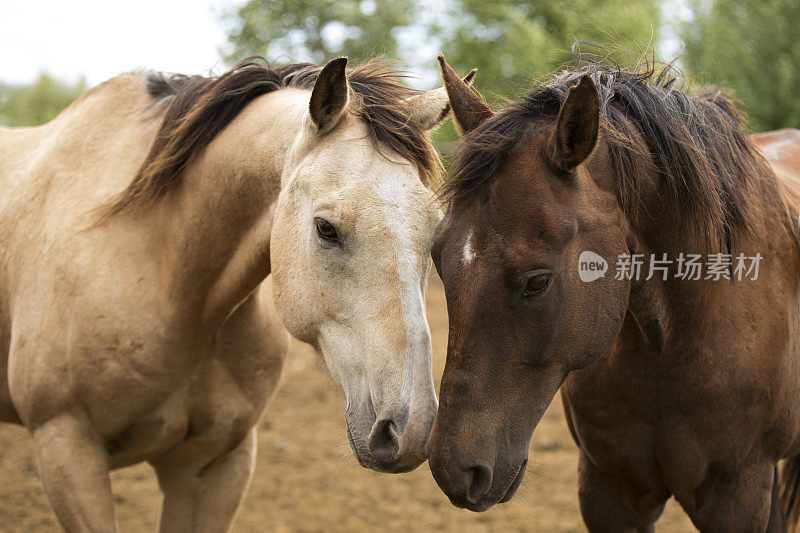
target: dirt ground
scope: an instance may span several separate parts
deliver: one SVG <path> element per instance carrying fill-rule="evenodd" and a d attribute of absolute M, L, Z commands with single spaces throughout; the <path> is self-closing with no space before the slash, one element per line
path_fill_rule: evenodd
<path fill-rule="evenodd" d="M 409 474 L 395 475 L 378 474 L 359 467 L 349 452 L 346 439 L 341 396 L 310 348 L 296 341 L 287 360 L 280 388 L 260 424 L 257 471 L 233 529 L 237 532 L 276 531 L 457 531 L 461 533 L 491 531 L 584 531 L 577 506 L 577 452 L 566 427 L 560 402 L 555 400 L 537 429 L 532 442 L 528 470 L 522 487 L 511 501 L 480 514 L 454 508 L 436 485 L 426 464 Z M 33 532 L 58 530 L 36 472 L 31 439 L 23 428 L 6 425 L 0 426 L 0 532 Z M 154 475 L 147 465 L 139 465 L 112 473 L 119 525 L 123 532 L 154 531 L 160 500 Z M 428 311 L 434 346 L 434 376 L 438 385 L 444 364 L 447 330 L 447 319 L 442 286 L 434 273 L 429 294 Z M 658 531 L 693 531 L 691 524 L 674 501 L 670 501 L 658 525 Z"/>

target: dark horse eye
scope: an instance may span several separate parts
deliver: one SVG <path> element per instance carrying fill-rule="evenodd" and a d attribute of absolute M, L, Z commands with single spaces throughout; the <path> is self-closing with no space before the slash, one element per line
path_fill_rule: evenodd
<path fill-rule="evenodd" d="M 323 239 L 329 242 L 338 242 L 338 236 L 336 230 L 332 224 L 323 219 L 319 218 L 315 218 L 315 223 L 318 235 Z"/>
<path fill-rule="evenodd" d="M 528 279 L 523 294 L 524 297 L 530 297 L 538 295 L 544 292 L 550 284 L 551 278 L 551 274 L 537 274 Z"/>

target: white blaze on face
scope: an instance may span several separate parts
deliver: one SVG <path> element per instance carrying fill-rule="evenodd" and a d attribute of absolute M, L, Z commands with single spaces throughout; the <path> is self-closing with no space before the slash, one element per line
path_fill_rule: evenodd
<path fill-rule="evenodd" d="M 472 262 L 475 257 L 475 253 L 472 240 L 473 234 L 472 230 L 470 230 L 467 235 L 463 250 L 462 257 L 463 263 L 466 265 Z"/>
<path fill-rule="evenodd" d="M 406 177 L 390 174 L 379 180 L 374 187 L 374 191 L 379 200 L 386 225 L 392 237 L 392 241 L 385 244 L 393 250 L 393 256 L 397 258 L 397 271 L 400 288 L 398 296 L 400 301 L 404 325 L 406 342 L 402 376 L 402 401 L 407 405 L 414 398 L 418 399 L 426 397 L 426 388 L 432 387 L 429 376 L 430 336 L 428 324 L 425 318 L 425 306 L 423 290 L 427 268 L 419 262 L 419 250 L 421 246 L 429 249 L 429 243 L 421 242 L 428 236 L 421 234 L 419 220 L 415 225 L 408 215 L 414 213 L 419 213 L 421 205 L 428 200 L 420 197 L 419 193 Z"/>

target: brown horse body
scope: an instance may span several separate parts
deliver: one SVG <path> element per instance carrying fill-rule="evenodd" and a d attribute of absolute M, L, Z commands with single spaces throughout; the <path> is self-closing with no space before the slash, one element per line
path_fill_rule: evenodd
<path fill-rule="evenodd" d="M 795 160 L 795 171 L 785 165 L 778 184 L 785 192 L 792 219 L 787 219 L 783 205 L 764 205 L 753 233 L 736 241 L 739 252 L 766 255 L 761 282 L 686 284 L 667 293 L 655 284 L 632 288 L 629 307 L 620 335 L 611 350 L 594 364 L 570 373 L 560 391 L 571 432 L 581 448 L 579 469 L 582 513 L 591 530 L 647 529 L 657 520 L 667 499 L 673 494 L 700 530 L 719 531 L 783 531 L 785 526 L 776 461 L 799 453 L 800 331 L 797 327 L 799 267 L 796 239 L 788 222 L 798 223 L 798 203 L 793 200 L 800 183 L 800 131 L 786 131 L 752 137 L 773 166 Z M 648 336 L 664 339 L 656 346 Z"/>
<path fill-rule="evenodd" d="M 786 511 L 780 497 L 776 462 L 800 454 L 800 250 L 797 239 L 800 180 L 800 131 L 783 131 L 748 138 L 730 101 L 716 89 L 689 97 L 652 73 L 593 70 L 566 74 L 494 115 L 443 65 L 454 113 L 466 134 L 448 184 L 450 207 L 438 230 L 432 256 L 445 284 L 451 325 L 439 410 L 429 442 L 429 461 L 435 479 L 455 504 L 479 511 L 512 496 L 524 474 L 530 437 L 559 386 L 572 433 L 580 448 L 580 499 L 583 518 L 592 531 L 651 531 L 667 499 L 673 494 L 699 529 L 709 531 L 778 531 L 786 528 Z M 672 261 L 685 254 L 725 257 L 719 278 L 677 279 L 677 264 L 647 275 L 664 253 Z M 610 262 L 606 274 L 588 281 L 579 278 L 579 257 L 588 250 Z M 642 253 L 642 275 L 617 278 L 612 261 Z M 758 275 L 736 279 L 735 262 L 761 255 Z M 787 507 L 793 507 L 797 477 L 785 478 Z"/>

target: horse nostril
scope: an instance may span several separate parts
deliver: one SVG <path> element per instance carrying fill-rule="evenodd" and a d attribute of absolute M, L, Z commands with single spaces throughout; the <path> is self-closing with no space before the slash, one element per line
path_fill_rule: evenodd
<path fill-rule="evenodd" d="M 469 482 L 469 487 L 467 495 L 468 500 L 473 504 L 477 504 L 482 497 L 488 492 L 491 486 L 492 476 L 491 470 L 485 466 L 474 466 L 467 471 L 467 478 Z"/>
<path fill-rule="evenodd" d="M 389 462 L 396 459 L 399 449 L 399 445 L 397 436 L 394 430 L 394 422 L 387 419 L 376 421 L 370 434 L 368 441 L 368 448 L 375 458 L 383 462 Z"/>

